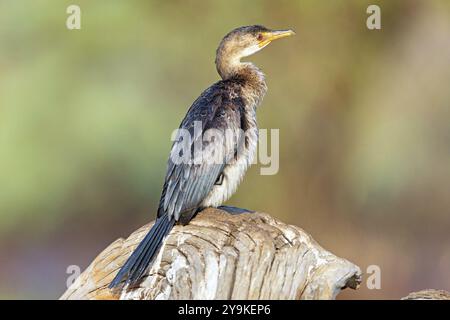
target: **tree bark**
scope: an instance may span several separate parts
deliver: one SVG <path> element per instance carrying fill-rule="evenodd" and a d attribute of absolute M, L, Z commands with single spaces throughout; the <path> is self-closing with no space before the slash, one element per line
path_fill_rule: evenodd
<path fill-rule="evenodd" d="M 152 224 L 144 226 L 133 233 L 126 239 L 118 239 L 105 249 L 64 293 L 60 299 L 136 299 L 140 300 L 155 299 L 334 299 L 341 290 L 348 287 L 355 289 L 359 286 L 361 279 L 361 271 L 357 266 L 344 259 L 338 257 L 322 248 L 304 231 L 298 227 L 285 224 L 264 213 L 253 213 L 232 215 L 217 209 L 205 209 L 186 226 L 176 225 L 165 241 L 156 259 L 139 286 L 132 288 L 123 288 L 114 292 L 108 289 L 108 285 L 125 261 L 147 232 Z"/>

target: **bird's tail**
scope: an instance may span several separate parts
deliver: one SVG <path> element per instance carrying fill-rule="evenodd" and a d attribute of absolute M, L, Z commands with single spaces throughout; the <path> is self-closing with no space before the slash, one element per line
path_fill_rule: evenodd
<path fill-rule="evenodd" d="M 135 250 L 122 267 L 109 286 L 110 289 L 118 286 L 125 277 L 125 284 L 133 285 L 140 280 L 149 265 L 158 251 L 163 241 L 164 237 L 168 235 L 175 223 L 174 219 L 169 218 L 167 214 L 165 214 L 158 218 L 153 226 Z"/>

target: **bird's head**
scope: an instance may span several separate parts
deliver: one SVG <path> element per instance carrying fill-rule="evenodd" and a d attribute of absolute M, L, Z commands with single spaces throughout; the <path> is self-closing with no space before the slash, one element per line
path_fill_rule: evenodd
<path fill-rule="evenodd" d="M 292 30 L 272 30 L 260 25 L 253 25 L 251 26 L 245 26 L 237 28 L 228 33 L 222 40 L 217 50 L 216 64 L 224 63 L 232 65 L 238 64 L 241 58 L 249 56 L 259 51 L 275 40 L 290 36 L 296 33 Z"/>

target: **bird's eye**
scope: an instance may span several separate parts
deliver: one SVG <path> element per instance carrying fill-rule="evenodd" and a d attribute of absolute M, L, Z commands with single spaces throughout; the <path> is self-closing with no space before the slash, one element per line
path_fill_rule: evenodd
<path fill-rule="evenodd" d="M 263 36 L 261 33 L 257 35 L 257 40 L 259 41 L 263 40 Z"/>

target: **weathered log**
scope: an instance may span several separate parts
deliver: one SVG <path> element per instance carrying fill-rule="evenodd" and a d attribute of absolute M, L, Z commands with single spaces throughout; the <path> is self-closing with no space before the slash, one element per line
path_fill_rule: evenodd
<path fill-rule="evenodd" d="M 138 287 L 121 289 L 115 292 L 108 289 L 108 285 L 128 257 L 141 240 L 152 224 L 147 225 L 137 230 L 126 239 L 118 239 L 105 249 L 78 278 L 61 297 L 61 299 L 256 299 L 334 299 L 341 290 L 348 287 L 356 289 L 361 281 L 361 272 L 359 267 L 323 249 L 303 230 L 295 226 L 285 224 L 263 213 L 232 215 L 217 209 L 207 209 L 202 212 L 186 226 L 176 225 L 165 241 L 155 261 L 145 277 Z"/>
<path fill-rule="evenodd" d="M 425 289 L 417 292 L 413 292 L 408 295 L 408 296 L 402 298 L 402 300 L 450 300 L 450 292 L 444 291 L 446 290 Z"/>

